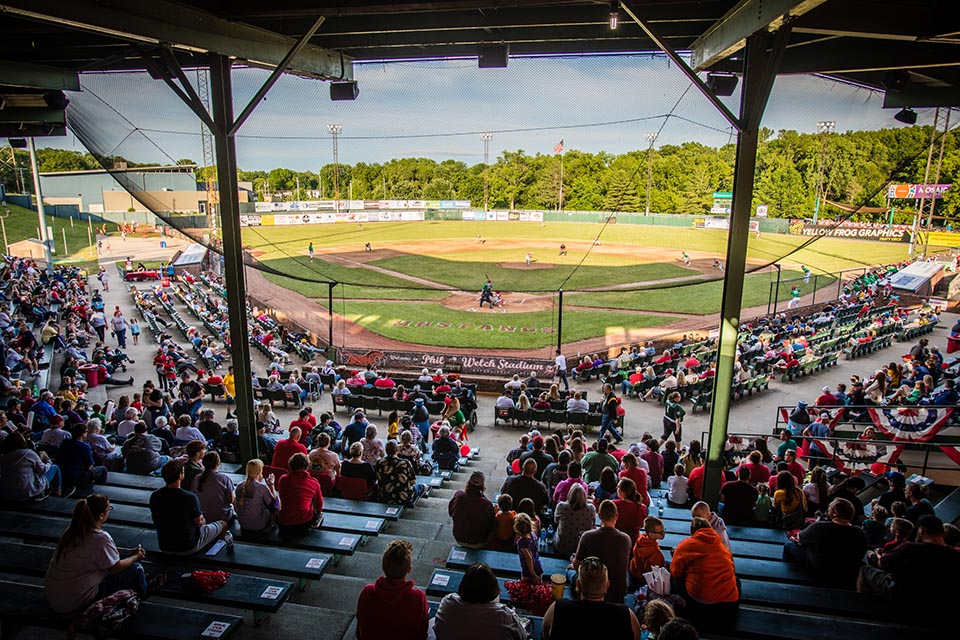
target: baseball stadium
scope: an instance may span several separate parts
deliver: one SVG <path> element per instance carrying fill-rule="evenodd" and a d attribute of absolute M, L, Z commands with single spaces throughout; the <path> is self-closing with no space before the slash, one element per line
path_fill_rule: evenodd
<path fill-rule="evenodd" d="M 941 638 L 951 633 L 960 567 L 960 103 L 960 20 L 951 3 L 934 0 L 420 0 L 414 1 L 0 0 L 0 305 L 0 634 L 5 639 L 85 638 L 287 640 L 797 640 Z"/>

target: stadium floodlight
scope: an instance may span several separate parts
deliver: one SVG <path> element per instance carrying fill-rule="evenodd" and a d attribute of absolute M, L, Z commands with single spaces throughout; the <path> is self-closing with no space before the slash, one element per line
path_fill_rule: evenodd
<path fill-rule="evenodd" d="M 913 125 L 917 123 L 918 113 L 909 107 L 900 110 L 893 118 L 897 121 L 909 125 Z"/>

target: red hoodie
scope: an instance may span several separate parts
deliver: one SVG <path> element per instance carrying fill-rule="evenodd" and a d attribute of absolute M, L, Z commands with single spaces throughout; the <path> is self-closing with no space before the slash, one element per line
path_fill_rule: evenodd
<path fill-rule="evenodd" d="M 414 582 L 401 579 L 392 579 L 381 576 L 374 584 L 365 586 L 359 596 L 356 613 L 357 621 L 356 633 L 358 640 L 378 640 L 386 637 L 392 640 L 423 640 L 427 637 L 429 614 L 428 603 L 424 592 L 414 587 Z"/>

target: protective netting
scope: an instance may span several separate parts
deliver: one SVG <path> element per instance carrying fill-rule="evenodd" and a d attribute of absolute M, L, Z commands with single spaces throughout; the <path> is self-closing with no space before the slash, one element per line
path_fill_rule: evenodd
<path fill-rule="evenodd" d="M 329 102 L 326 84 L 284 76 L 237 136 L 241 182 L 250 183 L 240 210 L 252 294 L 282 286 L 300 301 L 332 308 L 343 318 L 388 339 L 465 347 L 488 344 L 477 326 L 509 327 L 502 347 L 553 345 L 563 292 L 564 337 L 573 340 L 605 335 L 628 341 L 675 316 L 707 315 L 718 311 L 733 178 L 733 131 L 679 72 L 660 57 L 602 56 L 565 59 L 512 59 L 507 70 L 480 70 L 464 61 L 357 66 L 362 96 L 355 102 Z M 921 110 L 919 126 L 897 126 L 874 93 L 821 78 L 779 78 L 768 106 L 758 158 L 753 208 L 764 215 L 752 219 L 743 307 L 756 310 L 789 300 L 794 286 L 822 299 L 836 292 L 843 270 L 901 261 L 924 244 L 952 246 L 913 221 L 917 200 L 887 198 L 889 183 L 949 183 L 960 168 L 960 155 L 948 124 Z M 177 164 L 180 158 L 194 160 L 201 184 L 212 174 L 198 119 L 163 83 L 144 74 L 84 74 L 82 92 L 70 95 L 69 128 L 121 185 L 158 220 L 217 253 L 220 242 L 198 209 L 175 205 L 131 166 Z M 258 69 L 234 70 L 236 112 L 267 77 Z M 959 199 L 952 190 L 936 203 L 933 227 L 948 229 Z M 483 308 L 505 315 L 495 320 L 476 318 Z M 835 126 L 812 126 L 826 116 L 836 118 Z"/>

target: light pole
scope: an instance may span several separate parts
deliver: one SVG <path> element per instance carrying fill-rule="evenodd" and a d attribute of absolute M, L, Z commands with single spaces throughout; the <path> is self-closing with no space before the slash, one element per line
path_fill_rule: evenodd
<path fill-rule="evenodd" d="M 332 136 L 333 150 L 334 176 L 334 191 L 336 203 L 335 209 L 339 213 L 339 203 L 340 195 L 339 190 L 338 147 L 338 137 L 342 130 L 342 124 L 331 123 L 327 125 L 328 130 Z"/>
<path fill-rule="evenodd" d="M 813 224 L 816 225 L 818 221 L 819 211 L 821 205 L 821 201 L 825 196 L 823 184 L 825 169 L 825 161 L 828 144 L 828 135 L 835 129 L 836 121 L 821 121 L 816 124 L 816 129 L 821 138 L 821 152 L 819 165 L 817 193 L 813 218 Z"/>
<path fill-rule="evenodd" d="M 28 136 L 27 140 L 31 166 L 33 175 L 39 225 L 39 239 L 42 243 L 44 247 L 44 257 L 47 264 L 46 269 L 48 274 L 53 274 L 52 257 L 52 246 L 53 238 L 49 238 L 47 234 L 47 224 L 45 218 L 45 212 L 34 139 Z"/>
<path fill-rule="evenodd" d="M 485 212 L 489 210 L 488 201 L 488 178 L 489 156 L 489 145 L 492 138 L 493 134 L 489 132 L 481 133 L 481 140 L 483 141 L 484 151 L 484 210 Z"/>
<path fill-rule="evenodd" d="M 650 214 L 651 193 L 652 185 L 652 148 L 658 136 L 658 132 L 648 132 L 644 134 L 648 142 L 648 154 L 647 152 L 648 167 L 646 199 L 645 216 Z"/>

